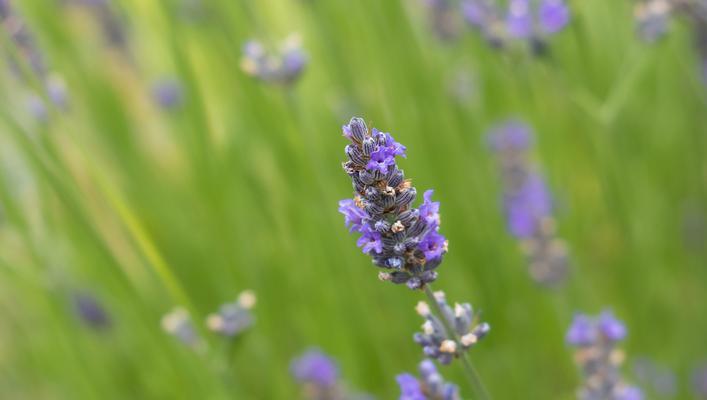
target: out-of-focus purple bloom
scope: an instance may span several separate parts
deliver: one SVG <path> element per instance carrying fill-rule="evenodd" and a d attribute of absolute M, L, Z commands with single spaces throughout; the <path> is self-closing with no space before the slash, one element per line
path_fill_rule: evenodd
<path fill-rule="evenodd" d="M 553 34 L 558 32 L 564 28 L 568 24 L 570 17 L 569 9 L 566 3 L 562 0 L 543 0 L 539 7 L 539 24 L 544 33 L 549 34 Z"/>
<path fill-rule="evenodd" d="M 694 393 L 698 398 L 703 399 L 707 399 L 707 364 L 699 366 L 693 371 L 691 378 L 692 389 Z"/>
<path fill-rule="evenodd" d="M 530 0 L 510 0 L 506 21 L 508 32 L 511 37 L 516 38 L 529 38 L 533 32 L 533 19 L 531 13 Z"/>
<path fill-rule="evenodd" d="M 604 337 L 608 340 L 613 341 L 619 341 L 624 339 L 626 335 L 626 329 L 623 323 L 615 318 L 611 311 L 604 311 L 599 317 L 598 322 L 598 326 L 599 330 Z"/>
<path fill-rule="evenodd" d="M 675 373 L 668 366 L 661 365 L 646 357 L 640 357 L 635 360 L 633 367 L 634 374 L 641 386 L 645 388 L 648 394 L 654 394 L 661 398 L 674 398 L 677 392 L 677 381 Z"/>
<path fill-rule="evenodd" d="M 552 206 L 552 201 L 546 185 L 542 177 L 535 173 L 530 173 L 517 192 L 513 193 L 508 193 L 505 198 L 505 206 L 510 232 L 515 236 L 519 238 L 528 238 L 538 234 L 541 227 L 541 222 L 546 218 L 550 217 Z"/>
<path fill-rule="evenodd" d="M 499 18 L 502 13 L 497 5 L 487 0 L 463 0 L 461 6 L 462 13 L 469 24 L 483 34 L 492 45 L 498 47 L 509 39 L 520 39 L 528 42 L 533 50 L 544 49 L 545 37 L 560 32 L 570 21 L 570 12 L 564 0 L 543 0 L 539 3 L 529 0 L 509 0 L 505 18 Z"/>
<path fill-rule="evenodd" d="M 637 3 L 634 12 L 634 16 L 636 21 L 637 31 L 639 38 L 646 42 L 652 43 L 663 37 L 668 30 L 668 26 L 672 11 L 672 7 L 669 0 L 645 0 Z"/>
<path fill-rule="evenodd" d="M 105 310 L 94 296 L 82 293 L 76 293 L 73 298 L 74 308 L 76 313 L 87 326 L 96 329 L 104 329 L 110 327 L 110 318 Z"/>
<path fill-rule="evenodd" d="M 422 388 L 418 379 L 411 374 L 405 373 L 406 374 L 401 374 L 396 377 L 396 380 L 400 388 L 401 394 L 398 400 L 427 400 L 427 398 L 422 391 Z"/>
<path fill-rule="evenodd" d="M 401 374 L 396 377 L 401 393 L 399 400 L 460 400 L 458 387 L 451 383 L 446 382 L 437 369 L 433 362 L 429 359 L 424 359 L 419 366 L 420 379 L 408 373 Z"/>
<path fill-rule="evenodd" d="M 425 357 L 433 358 L 442 364 L 448 364 L 455 358 L 467 351 L 487 335 L 490 330 L 490 325 L 484 322 L 479 322 L 470 303 L 455 303 L 454 308 L 448 305 L 444 292 L 439 291 L 434 293 L 435 298 L 444 315 L 437 316 L 431 312 L 430 307 L 426 302 L 419 302 L 416 308 L 417 313 L 425 319 L 422 330 L 413 336 L 413 340 L 421 346 Z M 446 332 L 443 321 L 438 318 L 445 318 L 453 328 L 455 332 Z M 453 336 L 449 338 L 448 334 Z"/>
<path fill-rule="evenodd" d="M 548 286 L 556 285 L 564 280 L 568 267 L 567 251 L 564 242 L 555 236 L 554 225 L 552 196 L 543 177 L 537 172 L 529 160 L 529 149 L 532 141 L 530 127 L 518 121 L 512 120 L 501 124 L 491 130 L 488 139 L 491 148 L 497 153 L 502 172 L 502 178 L 504 186 L 503 205 L 509 232 L 520 240 L 527 256 L 531 277 L 539 283 Z"/>
<path fill-rule="evenodd" d="M 364 253 L 372 255 L 374 264 L 389 271 L 380 273 L 379 278 L 398 284 L 405 284 L 412 289 L 422 288 L 424 284 L 436 280 L 436 270 L 447 250 L 447 241 L 439 232 L 439 203 L 431 201 L 432 191 L 425 193 L 423 204 L 418 209 L 412 206 L 417 194 L 416 190 L 397 167 L 396 156 L 405 157 L 406 148 L 389 134 L 373 129 L 369 131 L 363 120 L 359 118 L 352 118 L 349 124 L 342 128 L 343 136 L 352 142 L 344 148 L 349 161 L 344 163 L 344 170 L 351 178 L 355 192 L 354 199 L 341 201 L 339 210 L 345 217 L 346 224 L 351 230 L 363 233 L 357 243 Z"/>
<path fill-rule="evenodd" d="M 152 97 L 157 104 L 164 109 L 173 109 L 179 106 L 183 103 L 184 97 L 183 90 L 180 82 L 174 79 L 162 79 L 153 84 L 152 89 Z"/>
<path fill-rule="evenodd" d="M 164 316 L 161 321 L 162 328 L 168 333 L 176 338 L 184 344 L 196 350 L 200 349 L 203 345 L 203 343 L 198 335 L 188 312 L 182 308 L 176 308 Z"/>
<path fill-rule="evenodd" d="M 230 337 L 234 337 L 240 334 L 252 326 L 254 322 L 254 318 L 251 311 L 256 302 L 256 296 L 252 291 L 246 290 L 240 294 L 236 301 L 222 305 L 217 313 L 212 314 L 207 317 L 207 325 L 209 329 L 224 336 Z"/>
<path fill-rule="evenodd" d="M 308 62 L 308 58 L 301 45 L 301 41 L 298 35 L 293 34 L 286 38 L 278 52 L 268 52 L 263 44 L 255 40 L 249 40 L 243 47 L 243 55 L 241 65 L 242 68 L 247 74 L 265 82 L 289 85 L 295 82 L 302 74 Z"/>
<path fill-rule="evenodd" d="M 575 315 L 572 323 L 566 335 L 566 340 L 570 345 L 577 346 L 587 346 L 596 342 L 597 338 L 597 331 L 594 322 L 588 316 L 581 314 Z"/>
<path fill-rule="evenodd" d="M 291 368 L 291 372 L 295 379 L 302 383 L 308 383 L 327 388 L 335 385 L 339 377 L 339 371 L 335 361 L 318 349 L 310 349 L 299 357 L 292 361 Z"/>
<path fill-rule="evenodd" d="M 622 323 L 614 318 L 610 312 L 606 311 L 596 317 L 590 317 L 582 314 L 576 315 L 566 335 L 566 339 L 569 344 L 576 347 L 575 360 L 581 369 L 584 377 L 584 383 L 578 394 L 579 399 L 584 400 L 604 399 L 615 400 L 641 400 L 643 395 L 637 387 L 629 386 L 622 381 L 619 369 L 623 359 L 622 353 L 616 348 L 616 344 L 625 337 L 626 331 Z"/>
<path fill-rule="evenodd" d="M 614 398 L 616 400 L 643 400 L 644 396 L 642 391 L 638 387 L 632 386 L 624 386 L 618 390 L 618 392 Z"/>

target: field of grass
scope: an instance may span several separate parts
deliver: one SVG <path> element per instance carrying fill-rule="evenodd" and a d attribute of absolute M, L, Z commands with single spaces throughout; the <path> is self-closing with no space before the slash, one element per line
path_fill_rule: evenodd
<path fill-rule="evenodd" d="M 434 289 L 444 289 L 452 301 L 470 301 L 492 326 L 491 334 L 469 353 L 494 399 L 572 399 L 581 380 L 564 336 L 574 313 L 611 309 L 627 326 L 625 377 L 633 384 L 632 361 L 641 356 L 672 369 L 677 377 L 677 398 L 692 398 L 689 381 L 692 369 L 707 358 L 707 87 L 702 83 L 689 25 L 675 22 L 664 39 L 650 46 L 635 38 L 632 3 L 612 0 L 569 1 L 573 19 L 564 31 L 549 39 L 549 54 L 536 58 L 520 47 L 498 52 L 468 28 L 456 41 L 444 42 L 433 35 L 418 0 L 220 0 L 199 1 L 114 0 L 109 7 L 126 40 L 106 42 L 100 21 L 86 9 L 52 0 L 10 0 L 17 18 L 22 18 L 51 73 L 64 79 L 69 105 L 49 108 L 40 119 L 26 105 L 45 91 L 22 51 L 3 28 L 0 119 L 0 399 L 299 399 L 300 388 L 290 375 L 289 360 L 314 345 L 336 358 L 347 386 L 383 399 L 397 398 L 396 373 L 414 371 L 423 354 L 411 338 L 422 322 L 413 309 L 424 294 L 377 280 L 378 270 L 356 246 L 336 208 L 338 200 L 352 196 L 350 178 L 340 169 L 345 157 L 341 126 L 356 114 L 407 146 L 409 156 L 399 162 L 420 192 L 434 187 L 449 248 Z M 556 289 L 541 288 L 530 279 L 519 244 L 506 230 L 498 165 L 486 142 L 486 131 L 506 118 L 522 118 L 536 131 L 533 158 L 555 196 L 558 233 L 568 244 L 571 265 L 568 280 Z M 301 78 L 289 87 L 259 81 L 241 71 L 241 48 L 252 37 L 274 44 L 298 31 L 309 62 Z M 203 318 L 247 288 L 257 293 L 256 325 L 232 341 L 205 331 Z M 203 352 L 193 351 L 160 329 L 160 318 L 176 306 L 187 307 L 207 343 Z M 71 302 L 77 292 L 97 297 L 111 318 L 109 329 L 92 330 L 77 317 Z M 153 102 L 150 89 L 165 78 L 181 83 L 183 103 L 165 111 Z M 464 399 L 472 396 L 460 367 L 442 367 L 445 378 L 459 383 Z"/>

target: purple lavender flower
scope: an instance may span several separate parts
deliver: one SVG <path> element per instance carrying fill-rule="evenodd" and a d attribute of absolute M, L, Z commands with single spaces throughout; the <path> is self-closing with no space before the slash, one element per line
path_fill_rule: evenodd
<path fill-rule="evenodd" d="M 262 81 L 270 83 L 289 85 L 294 83 L 302 74 L 308 62 L 308 58 L 301 45 L 301 41 L 298 35 L 293 34 L 288 37 L 277 52 L 268 52 L 263 44 L 255 40 L 249 40 L 243 47 L 243 55 L 241 65 L 244 72 Z"/>
<path fill-rule="evenodd" d="M 157 104 L 164 109 L 168 110 L 178 108 L 183 102 L 183 90 L 179 81 L 174 79 L 162 79 L 153 84 L 152 89 L 152 96 L 156 104 Z"/>
<path fill-rule="evenodd" d="M 401 374 L 396 377 L 397 382 L 400 387 L 401 393 L 399 400 L 427 400 L 427 398 L 423 392 L 420 383 L 417 378 L 410 374 L 406 373 L 405 374 Z"/>
<path fill-rule="evenodd" d="M 531 276 L 538 283 L 549 286 L 556 285 L 564 280 L 568 267 L 568 256 L 565 243 L 554 235 L 554 220 L 552 216 L 553 203 L 550 191 L 545 181 L 528 159 L 531 142 L 531 131 L 528 126 L 518 121 L 511 120 L 493 128 L 488 138 L 490 146 L 498 155 L 504 187 L 503 205 L 509 232 L 519 239 L 527 257 Z"/>
<path fill-rule="evenodd" d="M 544 50 L 546 37 L 558 33 L 570 22 L 570 12 L 564 0 L 542 0 L 539 4 L 530 0 L 509 0 L 505 19 L 500 18 L 501 10 L 494 4 L 486 0 L 462 0 L 462 13 L 469 24 L 479 31 L 493 44 L 497 46 L 510 39 L 516 39 L 528 41 L 532 49 L 538 52 Z"/>
<path fill-rule="evenodd" d="M 240 294 L 236 301 L 222 305 L 217 313 L 211 314 L 207 317 L 207 325 L 209 329 L 222 335 L 228 337 L 234 337 L 240 334 L 253 325 L 254 321 L 251 311 L 257 301 L 255 295 L 251 290 L 246 290 Z"/>
<path fill-rule="evenodd" d="M 577 346 L 589 346 L 596 342 L 597 338 L 597 333 L 594 322 L 592 319 L 585 315 L 581 314 L 575 315 L 572 323 L 566 335 L 566 340 L 570 345 Z"/>
<path fill-rule="evenodd" d="M 190 316 L 187 310 L 178 307 L 174 309 L 162 318 L 161 323 L 163 330 L 176 338 L 184 344 L 196 350 L 199 350 L 203 348 L 203 343 L 197 333 Z"/>
<path fill-rule="evenodd" d="M 109 327 L 111 323 L 108 314 L 95 297 L 91 295 L 83 293 L 78 293 L 73 296 L 74 308 L 76 313 L 87 326 L 96 329 L 105 329 Z"/>
<path fill-rule="evenodd" d="M 671 2 L 668 0 L 645 0 L 637 3 L 634 12 L 634 17 L 636 21 L 637 31 L 639 38 L 646 42 L 652 43 L 663 37 L 667 32 L 672 10 Z"/>
<path fill-rule="evenodd" d="M 441 375 L 432 361 L 428 359 L 424 359 L 419 365 L 420 380 L 409 373 L 399 374 L 396 378 L 401 390 L 400 400 L 459 400 L 460 398 L 458 387 L 451 383 L 446 382 Z"/>
<path fill-rule="evenodd" d="M 421 332 L 415 334 L 412 339 L 421 346 L 426 357 L 435 359 L 442 364 L 449 364 L 453 359 L 462 355 L 487 335 L 490 330 L 489 324 L 478 321 L 478 317 L 469 303 L 455 303 L 454 308 L 448 305 L 444 292 L 438 291 L 433 294 L 443 314 L 441 317 L 432 313 L 428 304 L 420 301 L 416 307 L 417 313 L 425 319 Z M 445 318 L 455 332 L 446 332 L 443 321 L 438 318 Z"/>
<path fill-rule="evenodd" d="M 698 398 L 703 399 L 707 399 L 707 363 L 697 367 L 693 372 L 691 378 L 692 389 L 694 393 Z"/>
<path fill-rule="evenodd" d="M 634 374 L 639 382 L 643 387 L 647 388 L 658 397 L 663 398 L 674 398 L 677 393 L 677 382 L 675 373 L 667 366 L 659 364 L 652 360 L 646 357 L 641 357 L 636 359 L 633 365 Z"/>
<path fill-rule="evenodd" d="M 379 278 L 398 284 L 404 283 L 412 289 L 423 288 L 425 284 L 434 281 L 437 275 L 436 270 L 447 250 L 447 241 L 439 232 L 439 203 L 431 201 L 432 191 L 425 192 L 423 204 L 418 209 L 411 206 L 418 193 L 397 167 L 396 156 L 405 157 L 406 148 L 389 134 L 373 128 L 370 132 L 361 118 L 352 118 L 349 124 L 343 127 L 343 135 L 352 142 L 344 148 L 349 160 L 344 163 L 344 169 L 351 178 L 355 192 L 354 198 L 341 201 L 339 210 L 345 217 L 345 222 L 349 229 L 362 234 L 357 243 L 363 252 L 372 256 L 374 264 L 388 271 L 379 274 Z"/>
<path fill-rule="evenodd" d="M 597 317 L 590 317 L 582 314 L 576 315 L 566 335 L 566 339 L 569 344 L 576 347 L 575 359 L 583 374 L 585 383 L 579 390 L 578 397 L 582 400 L 606 399 L 613 400 L 642 400 L 642 391 L 636 387 L 626 385 L 622 380 L 619 369 L 624 356 L 616 347 L 617 343 L 625 337 L 626 333 L 625 326 L 609 312 L 605 311 Z"/>
<path fill-rule="evenodd" d="M 597 320 L 599 330 L 606 339 L 610 341 L 619 341 L 624 339 L 626 335 L 626 329 L 623 323 L 615 318 L 611 311 L 604 311 L 599 317 L 598 322 Z"/>
<path fill-rule="evenodd" d="M 339 377 L 339 372 L 335 362 L 329 357 L 318 349 L 314 348 L 307 351 L 299 357 L 294 360 L 291 365 L 291 372 L 295 379 L 302 383 L 309 383 L 320 387 L 329 388 L 335 385 Z"/>

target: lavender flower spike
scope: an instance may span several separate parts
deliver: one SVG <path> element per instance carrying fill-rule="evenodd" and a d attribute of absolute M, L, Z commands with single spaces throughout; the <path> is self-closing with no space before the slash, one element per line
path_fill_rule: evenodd
<path fill-rule="evenodd" d="M 249 40 L 243 47 L 243 55 L 241 63 L 241 68 L 245 73 L 258 79 L 264 82 L 276 84 L 289 85 L 293 84 L 302 74 L 308 62 L 308 58 L 302 47 L 299 35 L 293 34 L 286 38 L 277 52 L 269 52 L 261 42 L 254 40 Z"/>
<path fill-rule="evenodd" d="M 617 347 L 617 343 L 626 337 L 626 329 L 623 323 L 615 318 L 611 312 L 605 311 L 596 318 L 581 314 L 576 315 L 566 335 L 566 341 L 577 349 L 575 353 L 575 360 L 582 371 L 584 378 L 584 383 L 578 392 L 578 399 L 583 400 L 643 400 L 643 393 L 639 388 L 627 385 L 622 379 L 619 370 L 625 356 Z"/>
<path fill-rule="evenodd" d="M 251 311 L 256 302 L 256 295 L 251 291 L 248 290 L 241 293 L 236 301 L 222 305 L 217 313 L 209 315 L 206 322 L 209 329 L 224 336 L 231 337 L 235 337 L 253 325 L 254 321 Z"/>
<path fill-rule="evenodd" d="M 529 126 L 517 121 L 508 121 L 493 129 L 489 136 L 490 146 L 498 155 L 504 189 L 503 205 L 510 233 L 518 239 L 527 258 L 531 277 L 540 284 L 547 286 L 557 285 L 563 281 L 567 273 L 568 265 L 568 254 L 565 242 L 555 236 L 555 223 L 552 215 L 553 203 L 550 192 L 543 178 L 536 170 L 529 160 L 529 149 L 531 145 L 531 132 Z"/>
<path fill-rule="evenodd" d="M 487 335 L 490 330 L 489 324 L 478 321 L 478 315 L 474 314 L 472 307 L 469 303 L 455 304 L 453 308 L 447 304 L 444 292 L 438 291 L 433 294 L 443 314 L 441 318 L 446 318 L 454 332 L 447 332 L 443 321 L 433 314 L 427 302 L 419 302 L 416 308 L 417 313 L 425 319 L 421 333 L 416 333 L 413 338 L 415 342 L 422 346 L 424 355 L 431 358 L 435 359 L 442 364 L 448 364 L 455 358 L 459 357 Z"/>
<path fill-rule="evenodd" d="M 363 119 L 354 117 L 349 124 L 343 126 L 343 134 L 351 143 L 344 148 L 348 159 L 342 166 L 352 180 L 355 198 L 343 200 L 339 203 L 339 211 L 344 214 L 347 227 L 360 235 L 357 244 L 363 252 L 371 256 L 375 265 L 385 270 L 379 274 L 379 279 L 399 284 L 405 283 L 410 289 L 423 289 L 426 283 L 433 282 L 437 276 L 436 270 L 448 248 L 448 241 L 439 233 L 440 219 L 438 202 L 433 202 L 431 189 L 423 194 L 423 203 L 417 208 L 411 206 L 417 196 L 417 191 L 396 164 L 396 156 L 405 157 L 406 147 L 395 141 L 390 134 L 373 129 L 369 131 Z"/>
<path fill-rule="evenodd" d="M 432 361 L 428 359 L 424 359 L 419 365 L 420 378 L 419 379 L 412 375 L 407 373 L 398 375 L 396 379 L 400 387 L 401 393 L 399 400 L 457 400 L 461 399 L 458 387 L 454 384 L 445 382 L 443 378 Z"/>
<path fill-rule="evenodd" d="M 203 343 L 198 335 L 187 310 L 179 307 L 174 309 L 163 317 L 161 321 L 161 324 L 164 331 L 175 337 L 184 344 L 194 349 L 199 349 L 203 347 Z"/>
<path fill-rule="evenodd" d="M 291 373 L 296 380 L 302 385 L 303 393 L 303 398 L 310 400 L 373 400 L 369 395 L 351 392 L 341 380 L 338 367 L 335 361 L 330 357 L 317 348 L 312 348 L 293 360 L 290 367 Z"/>

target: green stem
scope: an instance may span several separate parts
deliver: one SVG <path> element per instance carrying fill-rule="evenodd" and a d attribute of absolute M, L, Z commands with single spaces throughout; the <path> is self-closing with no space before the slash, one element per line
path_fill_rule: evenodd
<path fill-rule="evenodd" d="M 459 356 L 466 372 L 466 376 L 478 400 L 489 400 L 491 398 L 482 381 L 466 352 L 462 351 Z M 451 338 L 456 342 L 458 346 L 461 346 L 461 341 L 455 330 L 453 329 L 452 322 L 447 319 L 432 290 L 430 285 L 428 283 L 424 288 L 425 293 L 432 304 L 434 310 L 438 315 L 439 320 L 442 322 L 444 333 L 447 338 Z"/>

